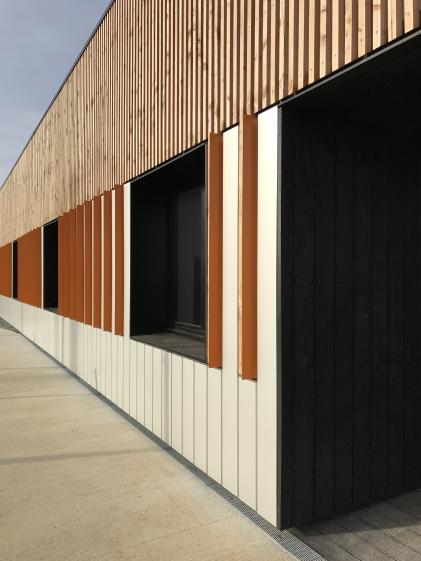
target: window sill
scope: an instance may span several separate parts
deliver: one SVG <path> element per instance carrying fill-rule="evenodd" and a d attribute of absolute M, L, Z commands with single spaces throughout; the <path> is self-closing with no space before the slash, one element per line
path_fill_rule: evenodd
<path fill-rule="evenodd" d="M 176 354 L 189 358 L 202 363 L 206 363 L 206 347 L 205 342 L 189 337 L 169 332 L 160 332 L 162 333 L 149 334 L 132 336 L 131 339 Z"/>

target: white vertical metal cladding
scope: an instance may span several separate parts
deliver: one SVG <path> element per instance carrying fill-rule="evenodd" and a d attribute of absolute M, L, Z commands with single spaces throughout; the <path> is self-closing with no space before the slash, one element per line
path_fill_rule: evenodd
<path fill-rule="evenodd" d="M 104 203 L 104 195 L 101 195 L 101 270 L 101 326 L 104 330 Z"/>
<path fill-rule="evenodd" d="M 222 381 L 222 485 L 234 494 L 238 495 L 238 384 L 237 361 L 237 298 L 238 230 L 238 127 L 234 127 L 223 135 L 223 328 L 222 351 L 223 356 Z"/>
<path fill-rule="evenodd" d="M 130 339 L 130 184 L 124 185 L 124 337 L 62 318 L 0 296 L 0 315 L 43 347 L 174 449 L 257 511 L 269 522 L 276 524 L 277 481 L 277 391 L 276 307 L 277 215 L 277 108 L 258 115 L 258 312 L 257 316 L 258 354 L 258 382 L 239 379 L 237 370 L 238 224 L 238 126 L 223 134 L 223 369 L 209 369 L 206 365 Z M 115 199 L 113 195 L 113 285 L 115 281 Z M 115 298 L 113 289 L 113 330 L 115 323 Z"/>
<path fill-rule="evenodd" d="M 207 456 L 208 450 L 207 411 L 208 407 L 207 400 L 207 365 L 196 362 L 194 365 L 194 463 L 198 468 L 207 473 L 207 467 L 208 461 Z"/>
<path fill-rule="evenodd" d="M 172 407 L 172 421 L 171 425 L 172 433 L 172 447 L 181 454 L 183 453 L 183 358 L 177 355 L 173 355 L 171 367 L 172 375 L 171 397 Z"/>
<path fill-rule="evenodd" d="M 130 294 L 131 284 L 130 280 L 131 276 L 131 184 L 127 182 L 124 186 L 124 264 L 124 337 L 130 337 Z"/>
<path fill-rule="evenodd" d="M 115 332 L 115 268 L 115 252 L 116 248 L 115 241 L 115 231 L 116 233 L 115 222 L 116 215 L 115 210 L 115 190 L 111 190 L 111 225 L 112 231 L 111 235 L 112 245 L 111 259 L 112 263 L 112 276 L 111 299 L 112 303 L 111 307 L 112 313 L 112 318 L 111 329 L 114 334 Z"/>

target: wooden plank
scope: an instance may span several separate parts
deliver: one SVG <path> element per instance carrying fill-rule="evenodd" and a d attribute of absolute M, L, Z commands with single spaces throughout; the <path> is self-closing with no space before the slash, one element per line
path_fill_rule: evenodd
<path fill-rule="evenodd" d="M 334 510 L 338 512 L 350 510 L 353 504 L 352 489 L 352 443 L 353 421 L 352 417 L 353 399 L 353 332 L 354 310 L 354 186 L 352 177 L 349 172 L 354 163 L 351 149 L 354 138 L 349 135 L 337 135 L 335 142 L 337 147 L 336 154 L 335 182 L 336 186 L 335 231 L 335 312 L 334 316 L 335 344 L 335 412 L 334 455 L 335 474 L 334 487 Z"/>
<path fill-rule="evenodd" d="M 320 15 L 320 77 L 322 78 L 331 72 L 332 68 L 332 15 L 331 4 L 332 0 L 321 0 L 320 7 L 321 12 Z"/>
<path fill-rule="evenodd" d="M 256 327 L 257 307 L 257 171 L 257 117 L 244 114 L 241 119 L 239 134 L 239 169 L 238 220 L 238 356 L 238 372 L 245 379 L 257 379 L 257 331 Z"/>
<path fill-rule="evenodd" d="M 404 0 L 404 29 L 405 33 L 406 33 L 419 26 L 420 22 L 420 8 L 418 0 Z"/>
<path fill-rule="evenodd" d="M 371 304 L 370 300 L 371 292 L 371 211 L 372 194 L 370 188 L 370 177 L 367 162 L 369 155 L 365 155 L 364 147 L 360 145 L 355 162 L 355 197 L 354 202 L 355 208 L 354 244 L 354 289 L 355 293 L 354 306 L 354 357 L 353 426 L 353 505 L 357 506 L 367 503 L 370 497 L 370 476 L 369 472 L 370 442 L 369 392 L 370 388 L 370 352 Z"/>
<path fill-rule="evenodd" d="M 1 222 L 0 245 L 4 245 L 118 184 L 125 182 L 204 140 L 211 131 L 217 133 L 238 122 L 240 114 L 259 111 L 281 100 L 286 93 L 291 93 L 355 59 L 419 26 L 419 2 L 415 0 L 305 0 L 296 1 L 254 0 L 205 3 L 199 0 L 159 1 L 145 3 L 117 0 L 111 7 L 28 144 L 0 193 Z"/>
<path fill-rule="evenodd" d="M 257 509 L 260 515 L 273 524 L 277 525 L 277 459 L 276 455 L 277 445 L 277 413 L 277 306 L 273 306 L 277 299 L 277 272 L 278 170 L 278 108 L 274 107 L 260 114 L 258 120 L 258 234 L 257 288 L 258 292 L 257 331 L 258 365 L 259 379 L 256 394 L 256 432 L 257 436 L 256 453 Z"/>
<path fill-rule="evenodd" d="M 373 15 L 372 0 L 369 1 L 365 0 L 358 0 L 358 57 L 363 56 L 372 50 L 373 40 L 372 21 Z"/>
<path fill-rule="evenodd" d="M 345 55 L 345 9 L 349 7 L 349 0 L 345 2 L 342 0 L 332 0 L 332 71 L 336 70 L 344 65 Z M 349 33 L 350 23 L 352 23 L 352 18 L 349 22 L 347 18 L 347 26 L 346 24 L 347 33 Z M 348 13 L 346 17 L 349 17 Z"/>
<path fill-rule="evenodd" d="M 207 307 L 207 320 L 208 324 L 207 333 L 207 360 L 210 368 L 222 368 L 222 224 L 223 202 L 223 136 L 211 134 L 208 140 L 208 150 L 207 163 L 208 169 L 207 196 L 208 202 L 207 206 L 208 248 L 207 254 L 208 258 Z"/>
<path fill-rule="evenodd" d="M 112 196 L 111 191 L 107 191 L 104 196 L 103 211 L 103 330 L 111 332 L 112 330 L 112 292 L 113 288 L 112 284 Z"/>

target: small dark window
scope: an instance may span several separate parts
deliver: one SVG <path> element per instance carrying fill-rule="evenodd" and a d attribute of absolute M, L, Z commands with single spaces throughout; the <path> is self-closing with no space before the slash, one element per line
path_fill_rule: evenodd
<path fill-rule="evenodd" d="M 58 305 L 58 222 L 54 221 L 44 227 L 43 240 L 43 252 L 44 256 L 43 265 L 43 271 L 44 287 L 43 291 L 44 299 L 44 308 L 53 311 L 57 311 Z"/>
<path fill-rule="evenodd" d="M 12 282 L 13 298 L 16 299 L 18 298 L 18 242 L 14 240 L 12 247 Z"/>
<path fill-rule="evenodd" d="M 131 332 L 132 336 L 150 344 L 200 360 L 205 361 L 206 320 L 205 315 L 206 260 L 205 211 L 205 146 L 200 147 L 132 183 L 131 288 Z"/>

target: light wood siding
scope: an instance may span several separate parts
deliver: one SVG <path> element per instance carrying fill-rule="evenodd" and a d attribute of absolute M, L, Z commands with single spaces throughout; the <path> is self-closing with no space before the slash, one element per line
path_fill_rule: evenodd
<path fill-rule="evenodd" d="M 210 132 L 219 132 L 238 122 L 241 114 L 259 111 L 337 68 L 419 26 L 419 0 L 361 0 L 251 1 L 237 0 L 227 3 L 221 0 L 185 2 L 116 0 L 103 20 L 34 134 L 0 192 L 0 246 L 117 185 L 123 183 L 206 139 Z"/>

